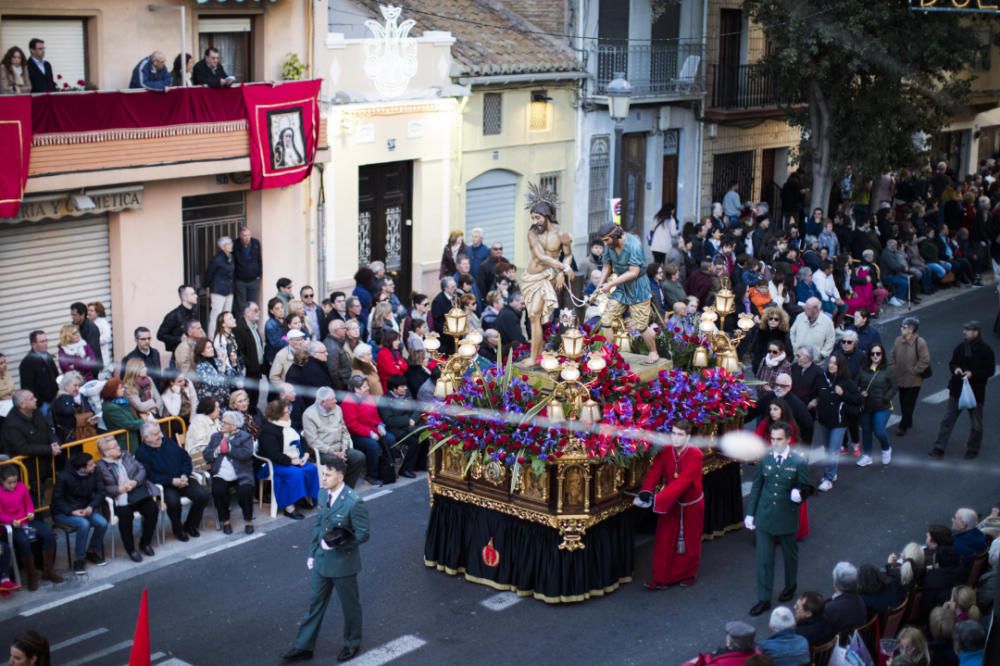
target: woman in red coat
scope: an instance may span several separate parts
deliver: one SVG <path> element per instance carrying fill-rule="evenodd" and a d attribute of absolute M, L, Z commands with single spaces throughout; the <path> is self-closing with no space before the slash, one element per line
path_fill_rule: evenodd
<path fill-rule="evenodd" d="M 344 398 L 340 405 L 345 423 L 351 435 L 354 446 L 365 454 L 367 465 L 366 481 L 373 486 L 381 486 L 382 482 L 379 478 L 380 459 L 384 455 L 391 457 L 390 448 L 395 445 L 395 438 L 388 431 L 378 412 L 377 402 L 370 394 L 370 389 L 367 378 L 354 374 L 347 383 L 351 393 Z"/>
<path fill-rule="evenodd" d="M 654 541 L 653 578 L 644 586 L 650 590 L 660 590 L 674 584 L 686 586 L 694 582 L 699 569 L 705 510 L 702 486 L 702 450 L 690 444 L 691 424 L 682 421 L 673 425 L 671 433 L 672 446 L 663 448 L 654 459 L 634 504 L 651 509 L 659 515 Z M 663 488 L 654 495 L 654 489 L 662 480 Z"/>
<path fill-rule="evenodd" d="M 782 421 L 790 425 L 792 432 L 789 444 L 794 446 L 799 436 L 799 431 L 790 407 L 785 399 L 777 398 L 769 404 L 767 416 L 758 423 L 755 431 L 758 436 L 769 444 L 769 429 L 772 423 Z M 800 505 L 799 528 L 795 538 L 799 540 L 807 537 L 809 530 L 807 503 L 804 499 Z"/>
<path fill-rule="evenodd" d="M 389 392 L 388 385 L 389 378 L 394 375 L 404 376 L 408 368 L 408 362 L 403 359 L 401 351 L 401 342 L 399 333 L 391 329 L 386 329 L 383 333 L 383 345 L 376 355 L 376 365 L 380 381 L 383 389 L 382 394 L 386 396 Z"/>

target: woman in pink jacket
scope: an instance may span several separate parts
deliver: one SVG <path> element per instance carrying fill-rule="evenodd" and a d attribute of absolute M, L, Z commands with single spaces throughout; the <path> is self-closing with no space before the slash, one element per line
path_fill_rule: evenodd
<path fill-rule="evenodd" d="M 31 541 L 36 540 L 41 544 L 43 559 L 42 579 L 57 583 L 63 582 L 63 578 L 54 571 L 55 550 L 56 546 L 53 531 L 40 519 L 36 518 L 32 501 L 28 489 L 19 479 L 19 469 L 14 465 L 2 465 L 0 469 L 0 523 L 13 527 L 13 538 L 15 550 L 22 568 L 26 572 L 29 590 L 34 591 L 38 589 L 39 579 L 31 546 Z"/>

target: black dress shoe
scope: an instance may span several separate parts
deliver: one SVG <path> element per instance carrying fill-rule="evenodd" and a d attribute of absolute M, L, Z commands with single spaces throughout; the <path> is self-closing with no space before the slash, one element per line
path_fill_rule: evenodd
<path fill-rule="evenodd" d="M 150 545 L 149 545 L 139 547 L 143 555 L 150 557 L 155 556 L 155 552 Z"/>
<path fill-rule="evenodd" d="M 899 427 L 895 432 L 896 436 L 900 437 L 905 435 L 908 429 L 907 428 L 903 428 Z"/>
<path fill-rule="evenodd" d="M 302 520 L 306 517 L 304 515 L 296 511 L 290 512 L 287 510 L 283 510 L 282 513 L 284 516 L 294 520 Z"/>
<path fill-rule="evenodd" d="M 282 655 L 281 659 L 285 662 L 294 662 L 310 660 L 313 658 L 313 652 L 308 650 L 302 650 L 297 648 L 293 648 Z"/>
<path fill-rule="evenodd" d="M 978 455 L 978 451 L 968 450 L 967 450 L 964 455 L 964 459 L 969 460 L 974 459 L 979 456 Z"/>
<path fill-rule="evenodd" d="M 407 478 L 412 479 L 416 478 L 416 476 L 414 472 L 410 471 L 400 471 L 398 475 Z"/>
<path fill-rule="evenodd" d="M 189 541 L 189 537 L 183 529 L 173 530 L 173 534 L 178 541 L 185 542 Z"/>
<path fill-rule="evenodd" d="M 796 587 L 792 587 L 783 589 L 778 598 L 780 602 L 787 602 L 791 600 L 795 595 Z"/>
<path fill-rule="evenodd" d="M 651 581 L 644 584 L 644 589 L 651 591 L 659 591 L 667 589 L 669 585 L 659 584 Z"/>
<path fill-rule="evenodd" d="M 935 459 L 942 459 L 944 456 L 944 451 L 938 448 L 934 448 L 927 454 L 931 457 Z"/>
<path fill-rule="evenodd" d="M 245 526 L 244 530 L 246 534 L 253 534 L 255 529 L 253 524 L 248 522 Z"/>
<path fill-rule="evenodd" d="M 229 535 L 233 534 L 232 533 L 232 529 L 231 524 L 227 524 L 222 525 L 222 530 L 224 534 Z"/>
<path fill-rule="evenodd" d="M 772 607 L 769 601 L 761 601 L 754 605 L 750 611 L 750 616 L 758 616 L 767 611 Z"/>
<path fill-rule="evenodd" d="M 185 529 L 186 533 L 191 537 L 196 538 L 200 537 L 200 532 L 197 527 L 193 526 L 186 526 Z"/>
<path fill-rule="evenodd" d="M 354 658 L 360 653 L 361 649 L 359 646 L 351 647 L 345 646 L 340 652 L 337 657 L 338 662 L 344 662 Z"/>
<path fill-rule="evenodd" d="M 142 556 L 139 552 L 135 551 L 128 551 L 128 555 L 132 561 L 137 563 L 142 561 Z"/>

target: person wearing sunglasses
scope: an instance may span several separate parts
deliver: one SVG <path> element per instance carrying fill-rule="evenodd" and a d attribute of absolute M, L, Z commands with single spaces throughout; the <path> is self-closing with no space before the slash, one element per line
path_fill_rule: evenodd
<path fill-rule="evenodd" d="M 879 342 L 872 346 L 867 355 L 868 363 L 861 368 L 857 377 L 864 403 L 861 415 L 863 454 L 856 463 L 860 468 L 872 465 L 873 438 L 878 439 L 881 447 L 881 463 L 887 466 L 891 460 L 891 446 L 887 430 L 887 425 L 892 408 L 892 400 L 897 391 L 894 372 L 889 368 L 885 349 Z"/>

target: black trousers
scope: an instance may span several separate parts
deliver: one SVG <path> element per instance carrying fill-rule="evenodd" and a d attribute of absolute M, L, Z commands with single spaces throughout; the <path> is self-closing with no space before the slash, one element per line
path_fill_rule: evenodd
<path fill-rule="evenodd" d="M 230 521 L 230 491 L 232 487 L 236 486 L 238 502 L 242 510 L 244 521 L 249 522 L 253 520 L 253 511 L 254 489 L 252 484 L 241 484 L 237 481 L 226 481 L 218 477 L 212 477 L 212 494 L 220 522 L 224 523 Z"/>
<path fill-rule="evenodd" d="M 913 425 L 913 415 L 917 402 L 921 386 L 913 387 L 899 387 L 898 389 L 901 412 L 901 420 L 899 424 L 899 428 L 904 429 L 910 429 Z"/>
<path fill-rule="evenodd" d="M 182 528 L 182 506 L 181 501 L 182 497 L 191 500 L 191 505 L 187 519 L 183 524 L 183 526 L 196 527 L 200 524 L 209 499 L 209 492 L 199 484 L 192 480 L 186 488 L 181 489 L 173 486 L 164 486 L 164 501 L 166 505 L 166 511 L 173 529 L 178 532 Z"/>
<path fill-rule="evenodd" d="M 142 518 L 141 534 L 139 544 L 140 548 L 150 546 L 153 540 L 159 514 L 159 509 L 155 500 L 150 496 L 138 502 L 122 506 L 115 506 L 115 513 L 119 522 L 119 530 L 123 545 L 127 552 L 132 552 L 136 550 L 133 533 L 134 512 L 138 512 Z"/>

